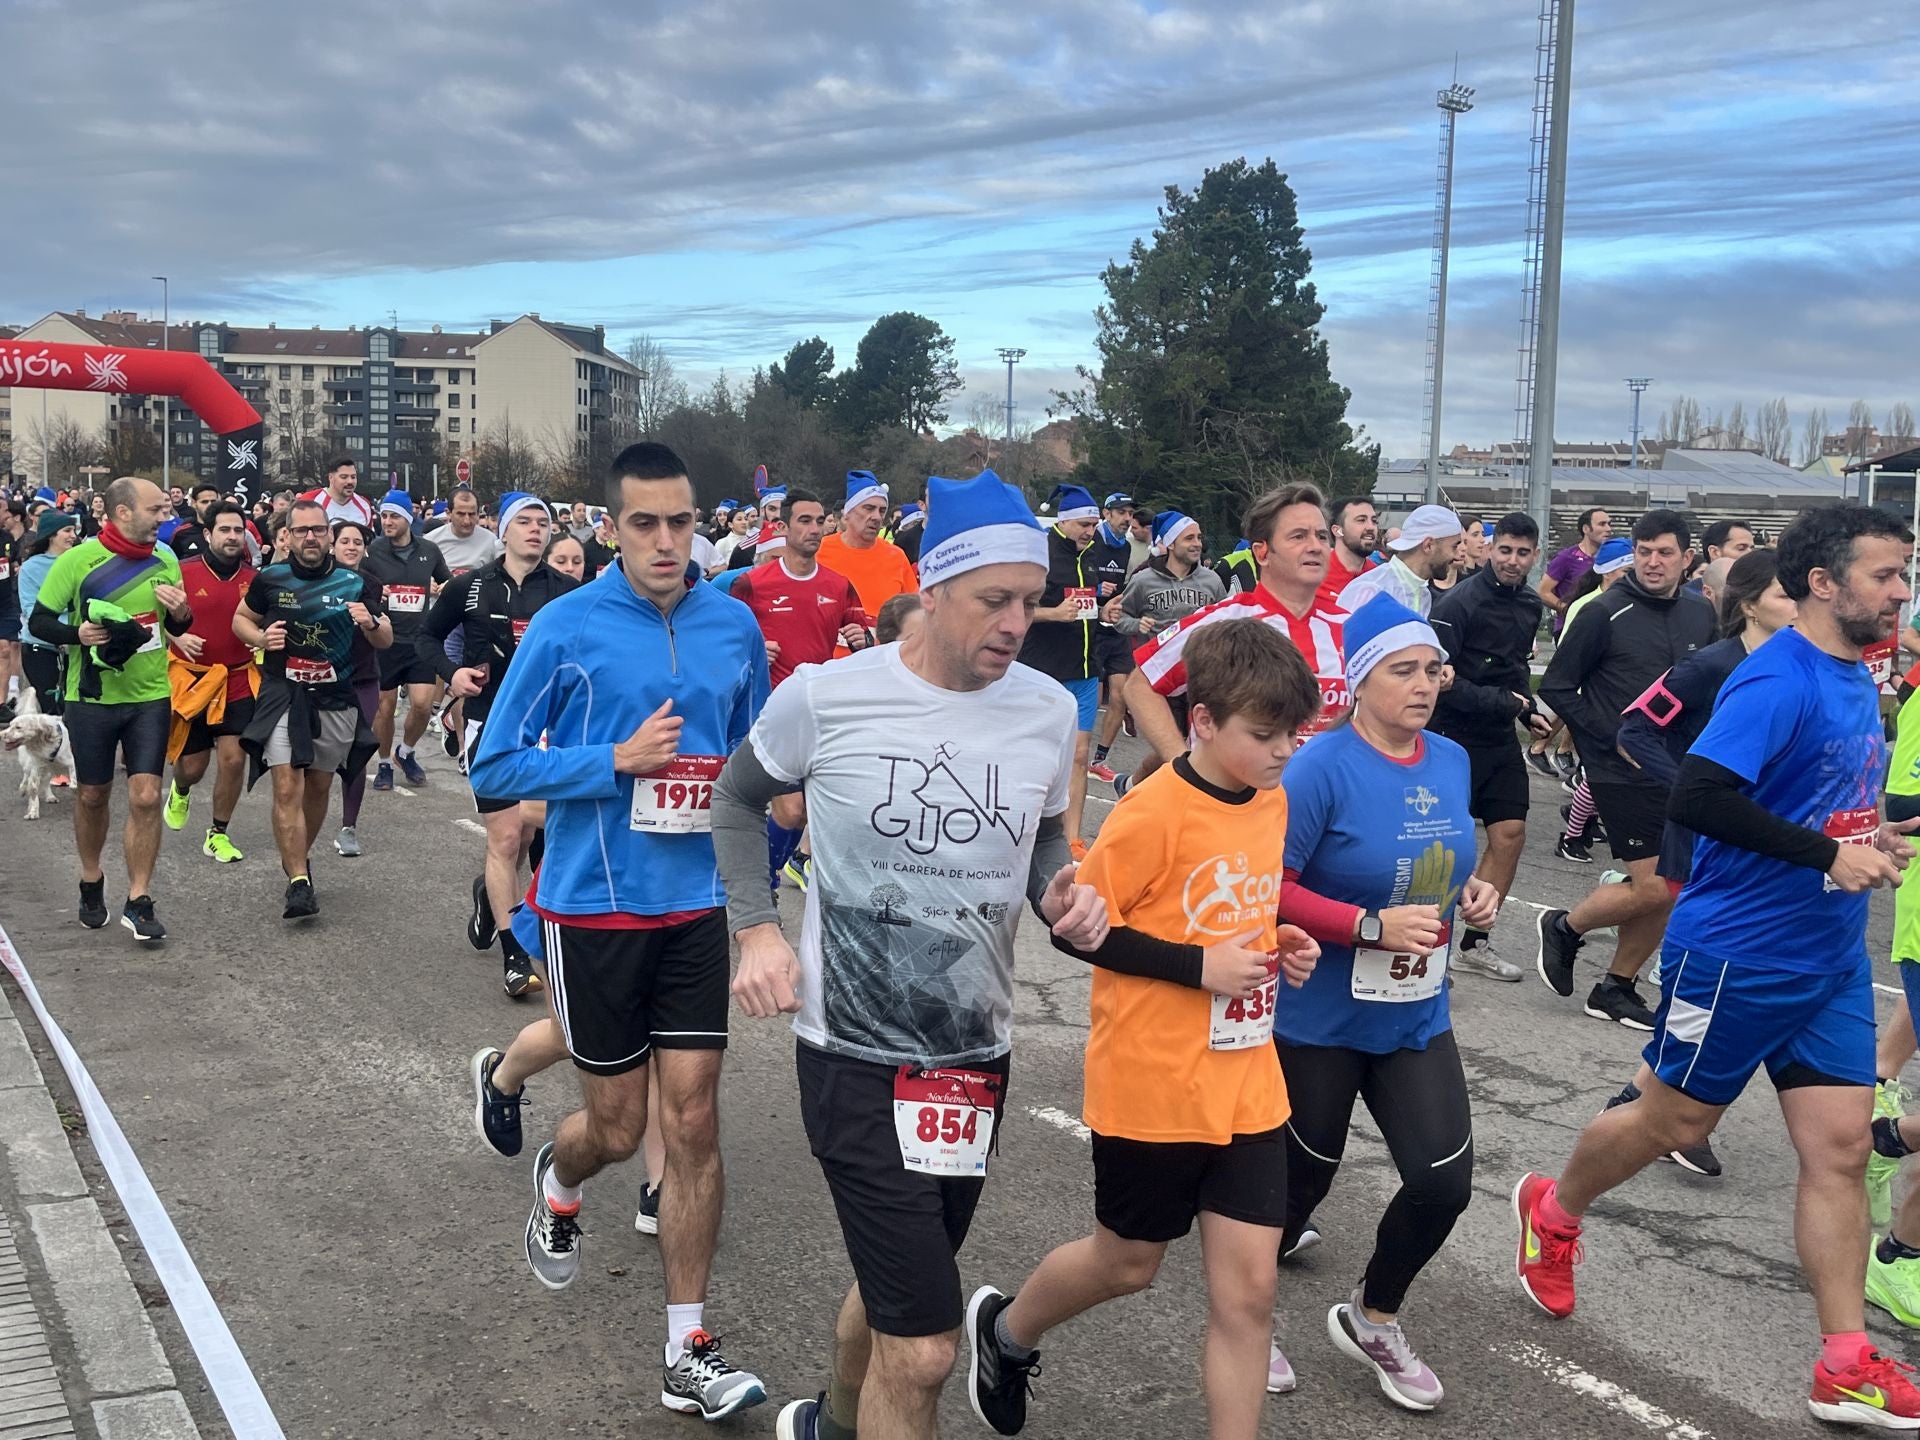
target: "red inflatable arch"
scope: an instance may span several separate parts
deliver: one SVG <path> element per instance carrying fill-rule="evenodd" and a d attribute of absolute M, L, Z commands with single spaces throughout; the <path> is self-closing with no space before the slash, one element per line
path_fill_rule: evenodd
<path fill-rule="evenodd" d="M 0 342 L 0 386 L 168 396 L 184 402 L 220 438 L 222 465 L 216 481 L 243 502 L 259 494 L 265 431 L 260 414 L 207 360 L 192 352 L 125 349 L 102 345 Z"/>

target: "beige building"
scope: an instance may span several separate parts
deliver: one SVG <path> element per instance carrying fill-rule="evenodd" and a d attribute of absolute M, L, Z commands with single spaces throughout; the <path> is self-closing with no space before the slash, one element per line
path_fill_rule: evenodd
<path fill-rule="evenodd" d="M 317 479 L 328 455 L 350 454 L 360 463 L 365 491 L 397 483 L 425 494 L 437 473 L 442 489 L 452 486 L 452 466 L 498 432 L 510 427 L 516 441 L 559 464 L 570 449 L 625 440 L 637 432 L 639 371 L 607 349 L 604 328 L 563 325 L 530 314 L 512 322 L 496 321 L 485 334 L 351 326 L 344 330 L 239 327 L 207 322 L 173 324 L 164 338 L 159 324 L 122 310 L 96 317 L 59 311 L 20 331 L 18 340 L 191 350 L 212 362 L 264 417 L 266 440 L 264 470 L 269 480 Z M 161 434 L 164 413 L 171 413 L 173 459 L 184 472 L 216 463 L 215 437 L 190 411 L 155 397 L 50 390 L 44 422 L 36 406 L 24 416 L 14 443 L 16 471 L 37 463 L 41 433 L 56 435 L 71 424 L 92 437 L 131 423 Z"/>

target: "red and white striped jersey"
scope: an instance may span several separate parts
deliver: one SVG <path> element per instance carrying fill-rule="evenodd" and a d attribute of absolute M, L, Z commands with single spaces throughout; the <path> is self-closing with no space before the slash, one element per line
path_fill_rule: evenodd
<path fill-rule="evenodd" d="M 1343 611 L 1325 609 L 1317 598 L 1313 609 L 1304 618 L 1292 614 L 1263 586 L 1208 606 L 1161 632 L 1135 651 L 1137 664 L 1157 694 L 1170 698 L 1185 692 L 1187 680 L 1182 653 L 1186 638 L 1200 627 L 1218 620 L 1259 619 L 1280 630 L 1302 654 L 1319 682 L 1323 709 L 1312 730 L 1323 730 L 1348 708 L 1349 696 L 1344 671 L 1342 633 Z"/>

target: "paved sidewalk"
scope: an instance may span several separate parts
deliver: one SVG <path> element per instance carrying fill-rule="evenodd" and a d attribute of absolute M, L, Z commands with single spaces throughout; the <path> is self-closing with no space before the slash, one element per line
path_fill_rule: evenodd
<path fill-rule="evenodd" d="M 0 999 L 0 1440 L 50 1440 L 54 1437 L 95 1437 L 99 1440 L 198 1440 L 199 1435 L 116 1242 L 83 1178 L 49 1089 L 20 1025 Z"/>

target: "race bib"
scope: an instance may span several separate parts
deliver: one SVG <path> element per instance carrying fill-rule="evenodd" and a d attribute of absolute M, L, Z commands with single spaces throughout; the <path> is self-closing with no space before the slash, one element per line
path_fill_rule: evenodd
<path fill-rule="evenodd" d="M 712 792 L 726 760 L 721 756 L 683 755 L 674 758 L 658 770 L 635 777 L 630 827 L 633 831 L 661 834 L 710 833 Z"/>
<path fill-rule="evenodd" d="M 136 653 L 146 653 L 161 650 L 165 642 L 160 617 L 157 612 L 147 612 L 130 617 L 149 629 L 149 638 L 141 645 Z"/>
<path fill-rule="evenodd" d="M 1863 648 L 1862 658 L 1875 685 L 1885 691 L 1890 689 L 1897 650 L 1897 640 L 1891 637 Z"/>
<path fill-rule="evenodd" d="M 1065 599 L 1074 605 L 1074 622 L 1091 621 L 1097 619 L 1098 605 L 1093 588 L 1068 587 L 1065 592 Z"/>
<path fill-rule="evenodd" d="M 512 619 L 510 623 L 513 642 L 516 648 L 525 635 L 531 619 Z"/>
<path fill-rule="evenodd" d="M 1874 845 L 1881 820 L 1876 807 L 1831 812 L 1823 827 L 1823 833 L 1840 844 L 1867 846 Z M 1840 888 L 1830 877 L 1823 877 L 1823 893 L 1832 893 Z"/>
<path fill-rule="evenodd" d="M 327 660 L 290 655 L 286 657 L 285 674 L 289 682 L 307 685 L 333 684 L 337 678 L 335 667 Z"/>
<path fill-rule="evenodd" d="M 385 596 L 388 611 L 397 614 L 422 614 L 426 608 L 427 592 L 424 586 L 394 585 L 386 587 Z"/>
<path fill-rule="evenodd" d="M 1429 955 L 1414 955 L 1363 948 L 1355 948 L 1351 979 L 1351 994 L 1356 1000 L 1390 1003 L 1405 1003 L 1429 999 L 1440 993 L 1445 983 L 1449 951 L 1445 946 Z"/>
<path fill-rule="evenodd" d="M 904 1168 L 917 1173 L 945 1177 L 979 1177 L 985 1175 L 1002 1079 L 997 1075 L 965 1070 L 920 1070 L 911 1066 L 900 1066 L 894 1082 L 894 1110 L 896 1133 Z"/>
<path fill-rule="evenodd" d="M 1243 999 L 1215 994 L 1211 997 L 1208 1049 L 1222 1051 L 1251 1049 L 1268 1043 L 1272 1037 L 1273 1009 L 1277 980 L 1277 969 L 1250 998 Z"/>
<path fill-rule="evenodd" d="M 9 578 L 12 572 L 11 558 L 0 554 L 0 581 L 4 581 Z"/>

